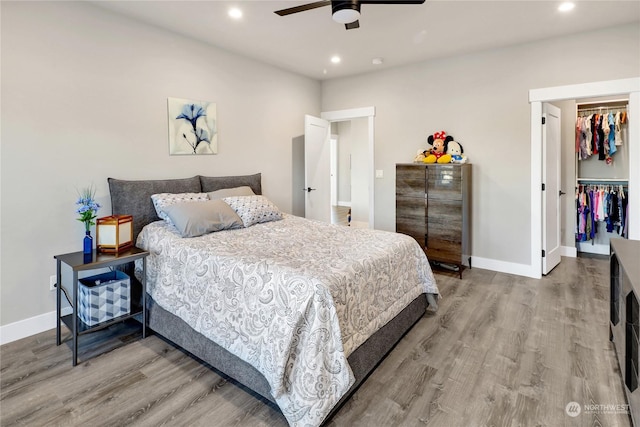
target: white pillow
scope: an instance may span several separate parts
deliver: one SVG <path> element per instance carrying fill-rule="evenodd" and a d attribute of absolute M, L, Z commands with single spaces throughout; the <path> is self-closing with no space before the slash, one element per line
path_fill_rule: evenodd
<path fill-rule="evenodd" d="M 225 202 L 240 216 L 245 228 L 255 224 L 278 220 L 282 219 L 282 215 L 278 208 L 270 201 L 265 197 L 258 194 L 253 196 L 240 196 L 228 197 L 221 199 Z"/>
<path fill-rule="evenodd" d="M 207 193 L 209 197 L 209 199 L 213 200 L 222 199 L 226 197 L 241 196 L 251 196 L 255 195 L 251 187 L 247 186 L 239 186 L 241 187 L 227 188 L 218 190 Z"/>
<path fill-rule="evenodd" d="M 157 213 L 158 217 L 164 220 L 170 224 L 173 224 L 171 220 L 165 211 L 166 207 L 179 203 L 194 202 L 203 202 L 209 200 L 206 193 L 159 193 L 151 196 L 155 208 Z"/>

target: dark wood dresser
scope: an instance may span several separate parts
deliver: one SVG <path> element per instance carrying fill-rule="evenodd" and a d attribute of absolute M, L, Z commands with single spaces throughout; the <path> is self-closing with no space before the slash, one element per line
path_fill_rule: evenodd
<path fill-rule="evenodd" d="M 640 421 L 640 390 L 638 382 L 640 343 L 640 307 L 639 303 L 640 291 L 640 241 L 617 238 L 610 240 L 610 338 L 614 345 L 626 394 L 633 425 L 638 426 Z"/>
<path fill-rule="evenodd" d="M 432 262 L 458 266 L 462 278 L 462 266 L 471 266 L 471 226 L 470 222 L 471 206 L 471 164 L 431 164 L 409 163 L 407 164 L 396 164 L 396 231 L 414 237 L 425 251 L 428 259 Z"/>

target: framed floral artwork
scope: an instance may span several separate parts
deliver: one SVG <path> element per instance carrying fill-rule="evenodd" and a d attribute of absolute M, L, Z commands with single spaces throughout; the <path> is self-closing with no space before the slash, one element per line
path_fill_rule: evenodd
<path fill-rule="evenodd" d="M 197 101 L 175 98 L 168 98 L 169 151 L 171 155 L 182 155 L 217 154 L 217 107 L 215 103 L 204 101 Z"/>

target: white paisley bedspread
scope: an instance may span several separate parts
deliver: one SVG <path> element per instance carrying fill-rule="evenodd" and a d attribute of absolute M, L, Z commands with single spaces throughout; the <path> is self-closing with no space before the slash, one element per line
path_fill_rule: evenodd
<path fill-rule="evenodd" d="M 402 234 L 332 225 L 284 214 L 284 220 L 254 225 L 248 228 L 216 232 L 196 238 L 181 238 L 173 226 L 160 221 L 147 225 L 138 237 L 137 246 L 150 251 L 147 267 L 147 291 L 160 306 L 182 319 L 197 331 L 253 366 L 264 375 L 271 387 L 271 393 L 291 426 L 318 426 L 355 381 L 346 358 L 372 334 L 394 317 L 421 293 L 439 293 L 425 254 L 414 239 Z"/>

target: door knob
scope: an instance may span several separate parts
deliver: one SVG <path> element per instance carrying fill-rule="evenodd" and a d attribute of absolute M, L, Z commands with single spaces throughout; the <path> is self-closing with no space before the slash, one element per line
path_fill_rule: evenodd
<path fill-rule="evenodd" d="M 307 189 L 303 189 L 303 191 L 310 192 L 316 190 L 316 189 L 309 187 L 305 188 Z"/>
<path fill-rule="evenodd" d="M 561 190 L 559 190 L 559 196 L 565 195 L 566 193 Z"/>

